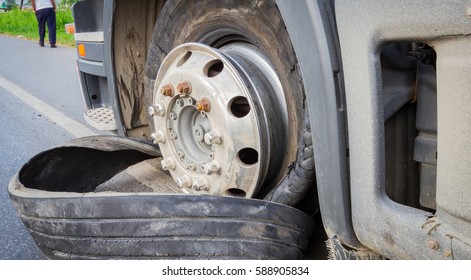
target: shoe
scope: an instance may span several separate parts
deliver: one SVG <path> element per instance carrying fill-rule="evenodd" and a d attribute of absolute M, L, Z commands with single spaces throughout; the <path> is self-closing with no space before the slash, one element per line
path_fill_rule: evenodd
<path fill-rule="evenodd" d="M 44 47 L 44 43 L 38 42 L 40 43 L 38 43 L 40 47 Z"/>
<path fill-rule="evenodd" d="M 56 48 L 58 47 L 54 44 L 51 44 L 50 48 Z"/>

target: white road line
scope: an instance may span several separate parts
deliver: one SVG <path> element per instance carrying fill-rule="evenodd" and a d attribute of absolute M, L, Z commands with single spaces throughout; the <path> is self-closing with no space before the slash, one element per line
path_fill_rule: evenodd
<path fill-rule="evenodd" d="M 92 136 L 97 134 L 93 131 L 80 123 L 74 120 L 37 98 L 32 95 L 23 89 L 19 86 L 11 82 L 0 76 L 0 87 L 4 88 L 7 92 L 13 95 L 42 114 L 43 115 L 64 129 L 75 137 L 79 137 Z"/>

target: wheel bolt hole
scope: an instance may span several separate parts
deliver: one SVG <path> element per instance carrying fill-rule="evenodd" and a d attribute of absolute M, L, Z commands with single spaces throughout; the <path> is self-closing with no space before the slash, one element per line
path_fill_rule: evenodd
<path fill-rule="evenodd" d="M 244 148 L 239 151 L 237 155 L 240 161 L 245 164 L 250 165 L 254 164 L 258 162 L 258 153 L 255 149 L 251 148 Z"/>
<path fill-rule="evenodd" d="M 183 57 L 178 61 L 177 66 L 178 67 L 182 66 L 183 64 L 187 62 L 190 57 L 191 57 L 192 53 L 191 51 L 187 51 Z"/>
<path fill-rule="evenodd" d="M 206 76 L 211 78 L 216 76 L 220 74 L 223 70 L 224 69 L 224 65 L 221 60 L 217 59 L 218 60 L 209 61 L 211 62 L 207 63 L 203 69 L 204 73 Z"/>
<path fill-rule="evenodd" d="M 240 97 L 236 97 L 230 101 L 229 106 L 230 111 L 234 116 L 238 118 L 242 118 L 249 114 L 249 113 L 251 109 L 248 101 L 246 97 L 238 96 Z"/>

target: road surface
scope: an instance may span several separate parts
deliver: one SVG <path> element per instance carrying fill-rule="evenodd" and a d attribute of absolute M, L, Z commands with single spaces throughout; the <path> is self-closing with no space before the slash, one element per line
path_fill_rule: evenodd
<path fill-rule="evenodd" d="M 0 126 L 2 130 L 0 134 L 1 151 L 0 164 L 0 260 L 18 259 L 23 260 L 42 259 L 46 258 L 39 250 L 16 213 L 8 196 L 7 187 L 11 178 L 27 160 L 39 152 L 57 145 L 74 138 L 100 133 L 86 125 L 82 115 L 85 108 L 81 93 L 76 70 L 76 49 L 59 46 L 56 50 L 46 47 L 40 48 L 36 42 L 0 35 Z"/>

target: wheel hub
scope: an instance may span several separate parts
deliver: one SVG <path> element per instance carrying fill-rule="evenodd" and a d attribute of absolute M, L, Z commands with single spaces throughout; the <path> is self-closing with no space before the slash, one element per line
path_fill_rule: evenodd
<path fill-rule="evenodd" d="M 268 170 L 281 165 L 272 161 L 277 153 L 283 152 L 282 148 L 286 142 L 285 128 L 286 117 L 282 110 L 277 110 L 280 106 L 279 98 L 269 97 L 273 94 L 280 96 L 281 87 L 271 72 L 263 70 L 266 66 L 256 67 L 248 58 L 239 56 L 236 51 L 231 54 L 231 48 L 220 51 L 202 44 L 188 43 L 177 47 L 168 54 L 157 74 L 153 99 L 153 104 L 148 111 L 152 115 L 154 130 L 152 137 L 154 143 L 158 143 L 163 156 L 162 165 L 163 169 L 168 170 L 180 188 L 185 192 L 251 197 L 267 178 Z"/>

